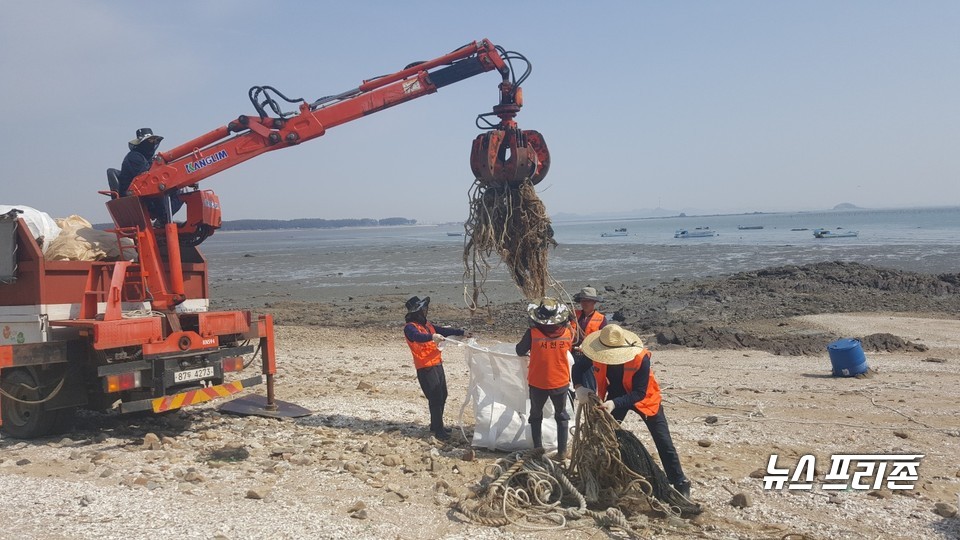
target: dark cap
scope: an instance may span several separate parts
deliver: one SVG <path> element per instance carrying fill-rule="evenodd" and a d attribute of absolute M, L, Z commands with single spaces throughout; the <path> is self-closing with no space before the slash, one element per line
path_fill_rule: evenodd
<path fill-rule="evenodd" d="M 417 296 L 413 296 L 404 303 L 408 313 L 412 313 L 420 311 L 429 305 L 430 297 L 428 296 L 421 299 Z"/>
<path fill-rule="evenodd" d="M 145 142 L 149 142 L 158 145 L 162 141 L 163 137 L 154 134 L 151 128 L 141 128 L 136 131 L 136 138 L 128 142 L 128 145 L 131 150 Z"/>

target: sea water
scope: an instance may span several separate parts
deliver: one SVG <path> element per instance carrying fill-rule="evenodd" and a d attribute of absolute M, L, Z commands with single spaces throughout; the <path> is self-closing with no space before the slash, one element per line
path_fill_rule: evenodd
<path fill-rule="evenodd" d="M 652 284 L 661 281 L 722 275 L 774 266 L 804 264 L 827 261 L 850 261 L 901 270 L 935 273 L 960 273 L 960 207 L 925 209 L 859 210 L 558 222 L 552 223 L 559 246 L 550 252 L 550 275 L 576 289 L 585 284 L 597 286 L 627 283 Z M 462 225 L 219 232 L 200 246 L 209 263 L 213 279 L 294 284 L 302 290 L 362 286 L 384 290 L 462 289 L 464 269 L 462 255 L 464 238 L 446 234 L 462 231 Z M 816 228 L 858 231 L 858 237 L 816 239 L 811 232 Z M 678 229 L 708 229 L 717 233 L 715 237 L 674 239 L 674 231 Z M 490 270 L 490 284 L 508 283 L 509 277 L 501 265 Z M 602 233 L 626 227 L 628 236 L 602 237 Z M 738 229 L 759 226 L 763 229 Z"/>

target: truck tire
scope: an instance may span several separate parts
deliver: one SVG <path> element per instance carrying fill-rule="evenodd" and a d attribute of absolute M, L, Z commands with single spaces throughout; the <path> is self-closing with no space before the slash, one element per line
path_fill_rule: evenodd
<path fill-rule="evenodd" d="M 36 378 L 29 370 L 18 369 L 3 373 L 1 387 L 5 393 L 0 398 L 0 414 L 2 414 L 2 430 L 11 437 L 22 439 L 27 439 L 45 436 L 51 432 L 57 419 L 56 411 L 47 411 L 42 403 L 22 403 L 42 400 Z"/>

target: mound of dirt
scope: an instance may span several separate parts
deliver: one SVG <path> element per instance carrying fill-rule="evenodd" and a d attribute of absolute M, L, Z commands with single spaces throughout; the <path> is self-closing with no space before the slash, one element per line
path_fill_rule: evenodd
<path fill-rule="evenodd" d="M 646 289 L 620 285 L 617 300 L 625 300 L 619 314 L 623 320 L 652 325 L 670 324 L 672 319 L 691 321 L 709 321 L 715 324 L 737 323 L 754 320 L 771 320 L 810 314 L 875 311 L 960 313 L 960 274 L 931 275 L 873 267 L 857 263 L 828 262 L 799 266 L 792 265 L 734 274 L 729 276 L 685 282 L 677 280 Z"/>
<path fill-rule="evenodd" d="M 891 352 L 907 350 L 907 351 L 922 352 L 929 349 L 926 345 L 914 343 L 910 341 L 906 341 L 898 337 L 888 333 L 876 333 L 864 337 L 860 339 L 863 349 L 867 351 L 880 352 Z"/>
<path fill-rule="evenodd" d="M 622 302 L 611 318 L 650 334 L 658 344 L 706 348 L 765 350 L 780 355 L 822 354 L 826 343 L 842 337 L 802 326 L 789 318 L 801 315 L 854 312 L 927 312 L 954 315 L 960 313 L 960 274 L 931 275 L 873 267 L 857 263 L 827 262 L 800 266 L 791 265 L 689 282 L 676 280 L 645 289 L 623 285 L 614 291 L 616 300 Z M 866 351 L 926 350 L 923 345 L 917 345 L 887 333 L 859 337 Z"/>

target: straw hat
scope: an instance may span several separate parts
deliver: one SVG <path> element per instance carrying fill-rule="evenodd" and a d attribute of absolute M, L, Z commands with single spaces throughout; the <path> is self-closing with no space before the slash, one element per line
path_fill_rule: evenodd
<path fill-rule="evenodd" d="M 591 333 L 584 338 L 581 347 L 582 352 L 593 361 L 608 365 L 620 365 L 630 361 L 639 354 L 644 348 L 643 342 L 635 333 L 628 331 L 617 325 L 613 324 L 604 326 L 600 331 Z"/>
<path fill-rule="evenodd" d="M 136 136 L 133 140 L 129 141 L 128 145 L 131 150 L 138 146 L 146 141 L 148 141 L 154 144 L 158 144 L 162 141 L 163 137 L 154 134 L 150 128 L 141 128 L 136 131 Z"/>
<path fill-rule="evenodd" d="M 597 290 L 593 287 L 583 287 L 580 292 L 576 293 L 573 297 L 573 302 L 579 302 L 582 300 L 592 300 L 596 302 L 603 302 L 603 297 L 598 294 Z"/>
<path fill-rule="evenodd" d="M 556 325 L 561 324 L 567 321 L 569 317 L 569 310 L 566 305 L 551 297 L 542 297 L 538 303 L 532 303 L 528 305 L 527 311 L 530 318 L 533 322 L 542 325 Z"/>
<path fill-rule="evenodd" d="M 430 301 L 430 297 L 428 296 L 422 299 L 417 296 L 413 296 L 404 303 L 408 313 L 412 313 L 420 311 L 429 305 Z"/>

